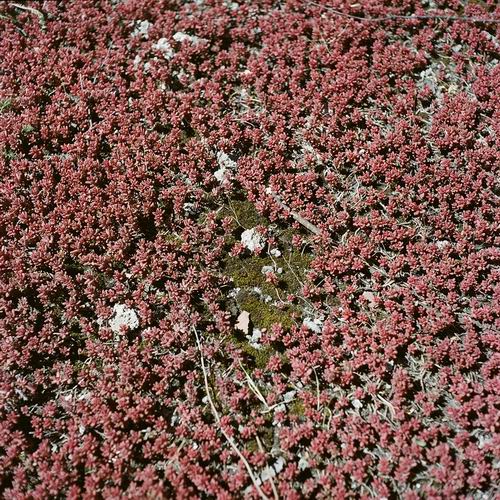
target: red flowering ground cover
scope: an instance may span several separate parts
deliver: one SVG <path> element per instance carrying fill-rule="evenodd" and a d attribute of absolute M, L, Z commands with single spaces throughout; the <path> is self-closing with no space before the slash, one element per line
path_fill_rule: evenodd
<path fill-rule="evenodd" d="M 369 498 L 495 498 L 499 477 L 500 312 L 499 259 L 500 10 L 493 1 L 431 0 L 283 1 L 50 0 L 0 4 L 0 488 L 4 498 Z"/>

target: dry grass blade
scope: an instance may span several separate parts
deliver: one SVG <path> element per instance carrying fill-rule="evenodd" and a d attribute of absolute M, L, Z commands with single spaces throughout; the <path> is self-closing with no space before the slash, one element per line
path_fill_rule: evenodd
<path fill-rule="evenodd" d="M 221 432 L 224 436 L 233 450 L 238 456 L 244 465 L 251 479 L 254 486 L 261 497 L 266 500 L 270 499 L 262 490 L 258 482 L 258 480 L 251 466 L 239 449 L 232 437 L 225 431 L 221 425 L 221 420 L 212 398 L 208 382 L 208 377 L 206 368 L 200 339 L 197 330 L 193 326 L 193 330 L 196 338 L 197 346 L 199 351 L 204 380 L 204 384 L 207 397 L 214 418 L 218 425 Z"/>

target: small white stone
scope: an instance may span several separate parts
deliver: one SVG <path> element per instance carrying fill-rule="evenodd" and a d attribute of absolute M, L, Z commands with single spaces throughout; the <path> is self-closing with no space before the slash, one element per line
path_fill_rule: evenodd
<path fill-rule="evenodd" d="M 223 182 L 226 180 L 226 168 L 224 167 L 222 167 L 220 168 L 214 172 L 214 176 L 218 181 L 222 183 Z"/>
<path fill-rule="evenodd" d="M 172 47 L 169 42 L 166 38 L 161 38 L 154 44 L 153 44 L 152 48 L 157 50 L 161 52 L 166 59 L 172 59 L 175 53 Z"/>
<path fill-rule="evenodd" d="M 322 329 L 322 321 L 316 318 L 317 319 L 309 318 L 305 318 L 303 321 L 303 325 L 307 327 L 310 330 L 315 332 L 316 333 L 321 333 Z"/>
<path fill-rule="evenodd" d="M 148 39 L 148 32 L 152 25 L 149 21 L 146 20 L 142 21 L 138 20 L 140 21 L 136 21 L 134 31 L 132 32 L 132 36 L 135 37 L 140 36 L 145 39 Z"/>
<path fill-rule="evenodd" d="M 222 151 L 219 151 L 216 153 L 217 161 L 220 167 L 222 167 L 230 169 L 236 169 L 237 165 L 236 162 L 231 159 L 226 153 Z"/>
<path fill-rule="evenodd" d="M 249 329 L 250 320 L 250 316 L 249 312 L 245 311 L 242 311 L 238 317 L 237 320 L 237 324 L 236 322 L 235 328 L 241 331 L 246 335 L 248 333 Z"/>
<path fill-rule="evenodd" d="M 110 327 L 114 333 L 120 333 L 122 326 L 125 326 L 130 329 L 136 329 L 139 325 L 139 319 L 134 309 L 130 308 L 123 304 L 115 304 L 113 310 L 114 317 L 109 322 Z"/>
<path fill-rule="evenodd" d="M 354 399 L 352 402 L 352 406 L 356 409 L 361 409 L 363 406 L 362 402 L 358 399 Z"/>
<path fill-rule="evenodd" d="M 193 44 L 198 44 L 204 41 L 206 41 L 205 40 L 196 36 L 191 35 L 181 32 L 176 32 L 173 36 L 174 40 L 180 43 L 187 41 Z"/>
<path fill-rule="evenodd" d="M 264 247 L 264 239 L 255 228 L 253 228 L 244 231 L 241 236 L 241 242 L 245 248 L 253 252 Z"/>

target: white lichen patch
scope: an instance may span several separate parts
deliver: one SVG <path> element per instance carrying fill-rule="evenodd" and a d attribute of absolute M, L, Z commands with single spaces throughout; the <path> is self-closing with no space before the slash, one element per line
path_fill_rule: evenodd
<path fill-rule="evenodd" d="M 217 161 L 219 168 L 214 174 L 215 178 L 220 182 L 226 181 L 228 171 L 232 171 L 236 170 L 237 165 L 225 152 L 221 151 L 217 151 L 216 154 Z"/>
<path fill-rule="evenodd" d="M 214 172 L 214 176 L 218 181 L 222 183 L 223 182 L 226 180 L 226 168 L 224 167 L 220 167 L 219 169 Z"/>
<path fill-rule="evenodd" d="M 318 318 L 310 318 L 308 317 L 303 320 L 303 325 L 307 327 L 310 330 L 316 333 L 321 333 L 322 329 L 323 321 Z"/>
<path fill-rule="evenodd" d="M 244 231 L 241 236 L 241 242 L 243 246 L 252 252 L 262 249 L 264 246 L 264 238 L 255 228 L 251 228 Z"/>
<path fill-rule="evenodd" d="M 205 41 L 207 41 L 206 40 L 196 36 L 187 34 L 182 32 L 177 32 L 173 35 L 173 39 L 177 42 L 181 43 L 185 41 L 192 43 L 194 45 L 199 44 Z"/>
<path fill-rule="evenodd" d="M 262 330 L 255 327 L 252 331 L 252 335 L 247 335 L 247 339 L 250 345 L 256 349 L 258 349 L 262 348 L 262 345 L 260 341 L 262 337 Z"/>
<path fill-rule="evenodd" d="M 161 38 L 154 44 L 153 44 L 152 48 L 161 52 L 163 56 L 167 59 L 169 59 L 173 58 L 175 54 L 174 50 L 167 39 L 165 38 Z"/>
<path fill-rule="evenodd" d="M 218 165 L 227 169 L 236 169 L 237 165 L 236 162 L 231 159 L 226 153 L 222 151 L 218 151 L 216 154 Z"/>
<path fill-rule="evenodd" d="M 140 37 L 146 39 L 148 39 L 148 33 L 152 25 L 149 21 L 145 20 L 140 20 L 136 21 L 134 30 L 132 33 L 132 37 Z"/>
<path fill-rule="evenodd" d="M 109 322 L 110 329 L 116 334 L 121 332 L 123 326 L 131 330 L 136 329 L 139 325 L 139 319 L 137 314 L 134 309 L 130 308 L 123 304 L 115 304 L 113 308 L 113 316 Z"/>

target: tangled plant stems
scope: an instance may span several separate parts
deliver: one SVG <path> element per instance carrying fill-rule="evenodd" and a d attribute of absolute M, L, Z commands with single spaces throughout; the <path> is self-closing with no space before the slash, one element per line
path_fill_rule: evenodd
<path fill-rule="evenodd" d="M 352 2 L 173 0 L 43 0 L 0 3 L 0 491 L 4 498 L 349 498 L 494 498 L 498 481 L 500 361 L 498 194 L 500 117 L 499 8 L 494 1 L 363 0 Z"/>

